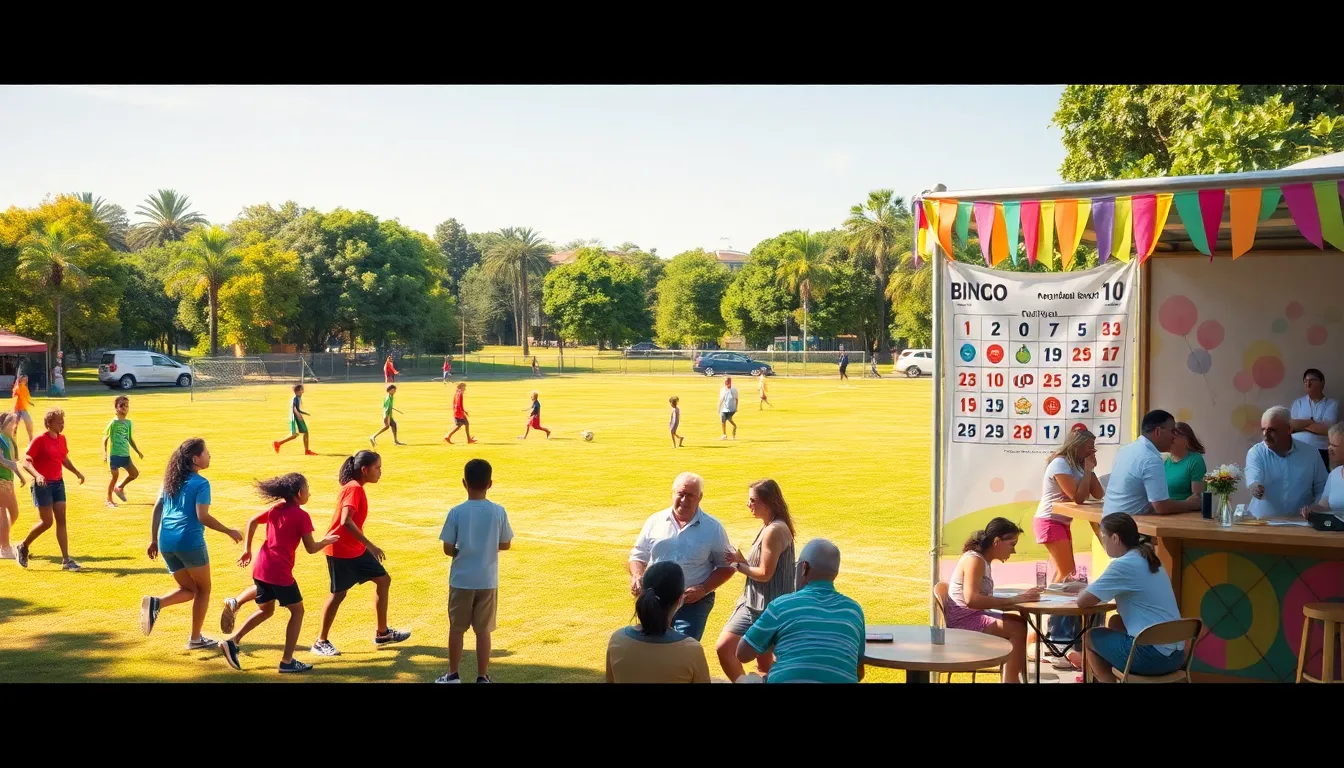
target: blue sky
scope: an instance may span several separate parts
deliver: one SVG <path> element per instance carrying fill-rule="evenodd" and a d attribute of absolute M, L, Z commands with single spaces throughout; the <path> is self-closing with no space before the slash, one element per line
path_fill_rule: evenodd
<path fill-rule="evenodd" d="M 474 231 L 529 225 L 556 243 L 597 236 L 612 246 L 628 240 L 667 257 L 694 247 L 750 249 L 756 242 L 791 228 L 835 228 L 870 189 L 887 187 L 907 197 L 940 181 L 951 189 L 1056 183 L 1063 154 L 1059 131 L 1048 125 L 1063 86 L 476 87 L 0 87 L 0 206 L 33 206 L 49 193 L 90 190 L 129 211 L 156 188 L 176 188 L 213 222 L 226 223 L 248 204 L 294 200 L 308 207 L 363 209 L 428 233 L 450 216 Z"/>

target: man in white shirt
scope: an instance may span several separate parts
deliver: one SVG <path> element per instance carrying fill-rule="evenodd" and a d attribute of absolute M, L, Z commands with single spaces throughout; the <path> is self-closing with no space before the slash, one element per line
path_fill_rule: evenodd
<path fill-rule="evenodd" d="M 1305 395 L 1293 402 L 1290 410 L 1291 424 L 1294 439 L 1318 450 L 1323 463 L 1329 470 L 1328 441 L 1329 428 L 1338 421 L 1338 401 L 1324 397 L 1324 374 L 1317 369 L 1311 368 L 1304 371 L 1303 380 Z"/>
<path fill-rule="evenodd" d="M 732 377 L 727 377 L 724 382 L 724 386 L 721 392 L 719 402 L 719 410 L 721 417 L 721 429 L 723 433 L 721 440 L 728 440 L 726 425 L 731 423 L 733 427 L 732 438 L 736 438 L 737 425 L 733 419 L 738 407 L 738 392 L 732 384 Z"/>
<path fill-rule="evenodd" d="M 1263 441 L 1256 444 L 1247 453 L 1245 478 L 1252 497 L 1249 511 L 1256 518 L 1276 517 L 1296 515 L 1304 507 L 1316 501 L 1322 496 L 1328 474 L 1312 447 L 1293 438 L 1290 411 L 1282 406 L 1276 406 L 1264 412 L 1261 422 Z"/>
<path fill-rule="evenodd" d="M 673 617 L 673 629 L 701 641 L 714 601 L 714 590 L 730 579 L 735 571 L 728 556 L 734 549 L 722 524 L 699 508 L 703 493 L 703 479 L 686 471 L 674 480 L 672 505 L 647 519 L 629 555 L 628 567 L 631 575 L 630 592 L 637 597 L 642 590 L 642 576 L 651 563 L 668 560 L 678 563 L 682 568 L 687 586 L 684 593 L 684 604 Z"/>
<path fill-rule="evenodd" d="M 1158 514 L 1172 514 L 1184 511 L 1178 502 L 1170 499 L 1161 452 L 1169 450 L 1174 436 L 1175 418 L 1165 410 L 1154 410 L 1145 415 L 1141 423 L 1141 434 L 1138 439 L 1117 451 L 1106 487 L 1103 503 L 1103 518 L 1114 513 L 1142 514 L 1150 512 Z"/>

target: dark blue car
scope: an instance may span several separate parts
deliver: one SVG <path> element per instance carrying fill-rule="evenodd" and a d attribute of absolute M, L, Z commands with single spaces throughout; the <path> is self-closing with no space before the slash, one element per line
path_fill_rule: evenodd
<path fill-rule="evenodd" d="M 773 376 L 773 368 L 767 363 L 754 360 L 743 354 L 729 351 L 705 352 L 696 360 L 693 369 L 695 373 L 702 373 L 707 376 L 712 376 L 724 374 L 747 374 L 755 376 L 763 372 L 768 376 Z"/>

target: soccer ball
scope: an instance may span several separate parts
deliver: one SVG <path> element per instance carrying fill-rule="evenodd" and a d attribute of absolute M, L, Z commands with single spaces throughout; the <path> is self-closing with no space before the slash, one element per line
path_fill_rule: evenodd
<path fill-rule="evenodd" d="M 594 432 L 586 430 L 581 433 L 582 439 L 586 442 L 591 442 L 594 438 Z"/>

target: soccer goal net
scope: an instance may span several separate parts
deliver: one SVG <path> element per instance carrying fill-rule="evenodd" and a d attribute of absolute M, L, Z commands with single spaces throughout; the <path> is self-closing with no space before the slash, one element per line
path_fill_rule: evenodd
<path fill-rule="evenodd" d="M 265 401 L 267 394 L 267 385 L 288 385 L 318 381 L 303 357 L 294 357 L 267 359 L 260 357 L 231 357 L 197 358 L 191 362 L 192 376 L 191 400 L 236 400 Z"/>

